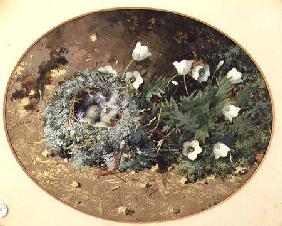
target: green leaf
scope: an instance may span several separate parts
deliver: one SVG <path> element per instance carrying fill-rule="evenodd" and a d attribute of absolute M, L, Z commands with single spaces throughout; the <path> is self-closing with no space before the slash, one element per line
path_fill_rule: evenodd
<path fill-rule="evenodd" d="M 162 78 L 158 80 L 149 86 L 149 87 L 146 92 L 146 96 L 145 97 L 148 102 L 150 101 L 150 100 L 153 96 L 162 97 L 162 94 L 166 93 L 164 91 L 165 87 L 166 89 L 167 83 L 170 80 L 167 78 Z"/>
<path fill-rule="evenodd" d="M 203 143 L 205 143 L 206 138 L 210 137 L 209 136 L 209 132 L 208 134 L 207 128 L 203 128 L 196 130 L 194 138 L 195 139 Z"/>
<path fill-rule="evenodd" d="M 200 124 L 196 123 L 196 117 L 193 117 L 190 112 L 184 113 L 181 112 L 177 109 L 172 116 L 172 120 L 173 118 L 176 122 L 176 126 L 186 132 L 188 132 L 193 131 L 199 127 L 199 125 Z"/>

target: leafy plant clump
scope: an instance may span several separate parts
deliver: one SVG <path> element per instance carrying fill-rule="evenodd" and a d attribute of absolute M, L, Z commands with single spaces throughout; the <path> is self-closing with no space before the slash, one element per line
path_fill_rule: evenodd
<path fill-rule="evenodd" d="M 270 100 L 266 86 L 258 70 L 239 48 L 233 47 L 220 53 L 208 55 L 206 61 L 196 59 L 176 61 L 173 64 L 177 72 L 171 76 L 161 76 L 156 80 L 152 78 L 144 78 L 138 71 L 126 72 L 132 63 L 137 63 L 151 56 L 149 49 L 138 42 L 132 53 L 132 60 L 123 73 L 118 73 L 110 66 L 101 67 L 94 71 L 87 71 L 78 73 L 65 82 L 58 88 L 46 107 L 44 114 L 44 133 L 50 149 L 58 155 L 65 158 L 71 158 L 75 166 L 80 167 L 84 165 L 97 166 L 109 172 L 123 171 L 128 169 L 139 170 L 150 167 L 158 163 L 162 170 L 172 165 L 179 173 L 185 175 L 191 182 L 212 174 L 223 176 L 234 173 L 239 168 L 249 169 L 255 163 L 257 154 L 265 152 L 270 138 L 272 117 Z M 220 55 L 219 63 L 215 63 Z"/>

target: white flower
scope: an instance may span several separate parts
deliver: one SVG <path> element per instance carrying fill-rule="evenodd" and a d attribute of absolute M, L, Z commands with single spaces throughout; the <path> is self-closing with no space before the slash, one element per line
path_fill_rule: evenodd
<path fill-rule="evenodd" d="M 126 74 L 125 81 L 130 82 L 131 82 L 133 87 L 136 89 L 138 89 L 141 84 L 143 83 L 143 79 L 138 71 L 134 71 L 132 72 L 127 72 Z"/>
<path fill-rule="evenodd" d="M 203 82 L 207 81 L 209 76 L 210 76 L 210 72 L 209 67 L 208 65 L 199 65 L 195 66 L 192 70 L 192 77 L 196 80 L 201 83 L 202 82 Z"/>
<path fill-rule="evenodd" d="M 214 156 L 215 154 L 215 159 L 219 159 L 221 157 L 226 157 L 228 153 L 230 150 L 230 148 L 223 143 L 219 142 L 215 144 L 213 148 Z"/>
<path fill-rule="evenodd" d="M 133 60 L 140 61 L 142 61 L 148 57 L 152 55 L 149 51 L 149 50 L 147 46 L 143 46 L 142 47 L 141 42 L 137 42 L 136 46 L 132 53 L 132 56 Z"/>
<path fill-rule="evenodd" d="M 113 66 L 108 65 L 103 67 L 98 68 L 98 71 L 102 73 L 111 74 L 115 77 L 119 74 L 111 67 Z"/>
<path fill-rule="evenodd" d="M 243 82 L 242 78 L 241 80 L 242 73 L 238 71 L 237 70 L 236 68 L 232 68 L 227 74 L 227 78 L 230 78 L 231 82 L 231 84 L 235 84 Z"/>
<path fill-rule="evenodd" d="M 179 62 L 178 61 L 174 61 L 173 64 L 177 71 L 179 75 L 186 75 L 190 72 L 193 62 L 193 60 L 183 60 Z"/>
<path fill-rule="evenodd" d="M 185 156 L 187 156 L 190 160 L 194 160 L 198 157 L 196 156 L 202 152 L 202 148 L 199 146 L 199 142 L 196 140 L 194 140 L 190 142 L 188 141 L 183 144 L 182 154 Z"/>
<path fill-rule="evenodd" d="M 232 122 L 232 119 L 238 116 L 238 114 L 241 109 L 242 108 L 237 107 L 234 105 L 226 105 L 223 109 L 223 113 L 225 117 L 225 120 L 230 120 L 228 121 Z"/>

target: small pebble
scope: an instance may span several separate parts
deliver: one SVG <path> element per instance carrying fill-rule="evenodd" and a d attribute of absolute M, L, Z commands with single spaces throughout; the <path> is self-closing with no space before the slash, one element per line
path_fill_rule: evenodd
<path fill-rule="evenodd" d="M 170 212 L 171 210 L 171 214 L 172 213 L 175 215 L 179 215 L 181 213 L 180 209 L 176 208 L 171 208 Z"/>
<path fill-rule="evenodd" d="M 41 154 L 43 155 L 41 156 L 48 157 L 52 156 L 52 153 L 50 151 L 46 150 L 44 150 Z"/>
<path fill-rule="evenodd" d="M 140 187 L 143 188 L 149 188 L 150 186 L 150 184 L 148 183 L 144 183 L 140 184 Z"/>
<path fill-rule="evenodd" d="M 25 108 L 29 107 L 30 105 L 31 107 L 31 102 L 29 98 L 28 97 L 24 97 L 21 101 L 21 105 Z"/>
<path fill-rule="evenodd" d="M 55 90 L 55 85 L 45 85 L 45 89 L 46 91 L 51 93 L 52 92 Z"/>
<path fill-rule="evenodd" d="M 97 33 L 93 33 L 90 37 L 90 39 L 93 43 L 94 42 L 97 40 Z"/>
<path fill-rule="evenodd" d="M 235 170 L 234 175 L 241 175 L 245 174 L 248 170 L 246 167 L 237 166 Z"/>
<path fill-rule="evenodd" d="M 112 188 L 113 191 L 119 189 L 120 187 L 121 186 L 116 186 Z"/>
<path fill-rule="evenodd" d="M 64 158 L 63 162 L 68 163 L 70 161 L 66 158 Z"/>
<path fill-rule="evenodd" d="M 135 175 L 137 173 L 133 170 L 131 170 L 129 174 L 131 175 Z"/>
<path fill-rule="evenodd" d="M 169 166 L 168 169 L 168 171 L 172 171 L 174 168 L 174 166 Z"/>
<path fill-rule="evenodd" d="M 180 181 L 181 185 L 182 183 L 183 185 L 188 183 L 188 179 L 186 177 L 182 177 Z"/>
<path fill-rule="evenodd" d="M 80 188 L 81 186 L 81 184 L 79 182 L 75 181 L 72 182 L 72 187 L 76 188 Z"/>
<path fill-rule="evenodd" d="M 35 90 L 31 90 L 29 94 L 30 97 L 35 97 L 37 94 Z"/>
<path fill-rule="evenodd" d="M 118 213 L 121 214 L 127 215 L 131 215 L 135 212 L 132 210 L 131 210 L 124 206 L 122 206 L 118 208 Z"/>
<path fill-rule="evenodd" d="M 50 71 L 50 76 L 55 79 L 57 79 L 65 75 L 67 71 L 64 69 L 54 69 Z"/>
<path fill-rule="evenodd" d="M 211 176 L 207 176 L 206 179 L 212 181 L 214 181 L 216 179 L 215 175 L 209 175 Z"/>
<path fill-rule="evenodd" d="M 154 165 L 156 166 L 152 166 L 151 171 L 154 172 L 159 172 L 160 169 L 158 164 Z"/>

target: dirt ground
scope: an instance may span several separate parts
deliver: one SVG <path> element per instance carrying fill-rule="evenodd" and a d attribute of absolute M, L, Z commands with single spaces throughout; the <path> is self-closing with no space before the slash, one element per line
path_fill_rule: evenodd
<path fill-rule="evenodd" d="M 163 173 L 153 172 L 149 169 L 139 172 L 132 171 L 97 177 L 97 169 L 90 167 L 85 167 L 80 170 L 75 169 L 71 163 L 58 157 L 43 156 L 42 152 L 47 149 L 43 139 L 42 128 L 42 113 L 48 97 L 56 85 L 51 82 L 44 90 L 44 98 L 40 100 L 33 110 L 27 111 L 22 109 L 21 100 L 16 98 L 22 93 L 17 92 L 17 83 L 14 79 L 20 71 L 39 77 L 39 81 L 44 81 L 48 73 L 54 69 L 62 69 L 66 71 L 64 76 L 67 77 L 80 70 L 87 69 L 91 70 L 111 63 L 117 71 L 121 71 L 129 63 L 131 56 L 131 52 L 136 42 L 140 41 L 150 47 L 152 54 L 151 60 L 133 65 L 132 70 L 144 70 L 148 72 L 147 76 L 157 76 L 163 73 L 171 73 L 172 68 L 170 62 L 184 58 L 191 58 L 195 57 L 205 59 L 205 55 L 211 52 L 230 45 L 231 41 L 222 37 L 219 33 L 190 19 L 175 15 L 160 12 L 133 10 L 126 10 L 104 13 L 95 13 L 78 19 L 60 26 L 42 38 L 27 51 L 18 66 L 8 86 L 6 108 L 6 125 L 7 133 L 15 155 L 25 171 L 38 185 L 52 196 L 76 209 L 88 214 L 106 219 L 118 221 L 144 222 L 166 220 L 191 215 L 206 209 L 222 201 L 240 188 L 252 174 L 257 166 L 255 166 L 245 175 L 234 176 L 225 179 L 210 177 L 195 183 L 182 184 L 180 176 L 171 171 Z M 125 207 L 129 210 L 126 214 L 120 211 L 118 207 Z M 41 82 L 38 87 L 45 85 Z M 91 41 L 90 36 L 95 37 Z"/>

